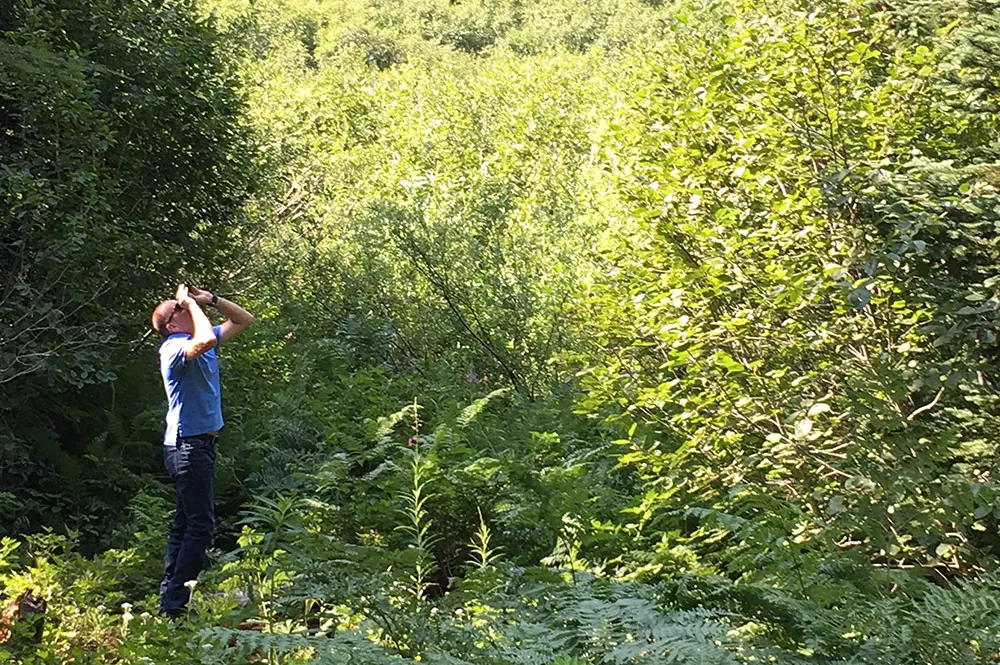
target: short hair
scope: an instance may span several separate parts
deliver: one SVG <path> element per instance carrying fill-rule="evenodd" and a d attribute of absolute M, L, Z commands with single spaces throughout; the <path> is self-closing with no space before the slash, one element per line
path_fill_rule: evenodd
<path fill-rule="evenodd" d="M 171 318 L 176 306 L 176 301 L 172 300 L 167 300 L 160 303 L 154 310 L 151 319 L 152 328 L 162 336 L 160 337 L 166 337 L 168 334 L 166 327 L 167 321 Z"/>

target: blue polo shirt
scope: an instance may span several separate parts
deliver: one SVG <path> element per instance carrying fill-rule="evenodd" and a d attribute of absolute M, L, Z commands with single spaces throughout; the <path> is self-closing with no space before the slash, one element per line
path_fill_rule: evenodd
<path fill-rule="evenodd" d="M 221 341 L 221 326 L 213 326 L 217 345 L 193 360 L 185 360 L 184 347 L 190 336 L 181 332 L 168 336 L 159 346 L 160 369 L 168 402 L 164 446 L 175 446 L 178 437 L 194 436 L 220 430 L 224 425 L 221 404 L 221 389 L 217 353 L 217 349 Z"/>

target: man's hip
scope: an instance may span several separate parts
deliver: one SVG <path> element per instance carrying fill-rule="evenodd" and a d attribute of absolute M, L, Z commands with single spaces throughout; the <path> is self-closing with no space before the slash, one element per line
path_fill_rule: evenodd
<path fill-rule="evenodd" d="M 216 455 L 216 441 L 218 437 L 217 433 L 206 433 L 192 436 L 178 437 L 175 446 L 164 446 L 164 461 L 169 475 L 173 478 L 195 475 L 213 474 Z"/>

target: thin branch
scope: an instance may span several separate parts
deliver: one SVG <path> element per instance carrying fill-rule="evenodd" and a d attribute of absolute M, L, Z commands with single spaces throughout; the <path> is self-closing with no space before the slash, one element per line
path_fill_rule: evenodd
<path fill-rule="evenodd" d="M 940 401 L 945 391 L 945 386 L 941 386 L 941 387 L 932 401 L 925 405 L 914 410 L 907 418 L 908 421 L 912 421 L 921 414 L 934 408 Z"/>

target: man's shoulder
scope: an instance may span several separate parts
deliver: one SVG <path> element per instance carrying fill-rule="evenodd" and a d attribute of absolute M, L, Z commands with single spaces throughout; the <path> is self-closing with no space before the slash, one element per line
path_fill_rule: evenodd
<path fill-rule="evenodd" d="M 160 369 L 168 380 L 173 372 L 178 371 L 186 365 L 185 354 L 185 346 L 188 336 L 181 334 L 174 334 L 162 340 L 158 349 Z"/>
<path fill-rule="evenodd" d="M 158 348 L 158 352 L 161 356 L 174 354 L 178 349 L 183 348 L 184 343 L 188 338 L 188 336 L 181 334 L 174 334 L 163 339 L 160 343 Z"/>

